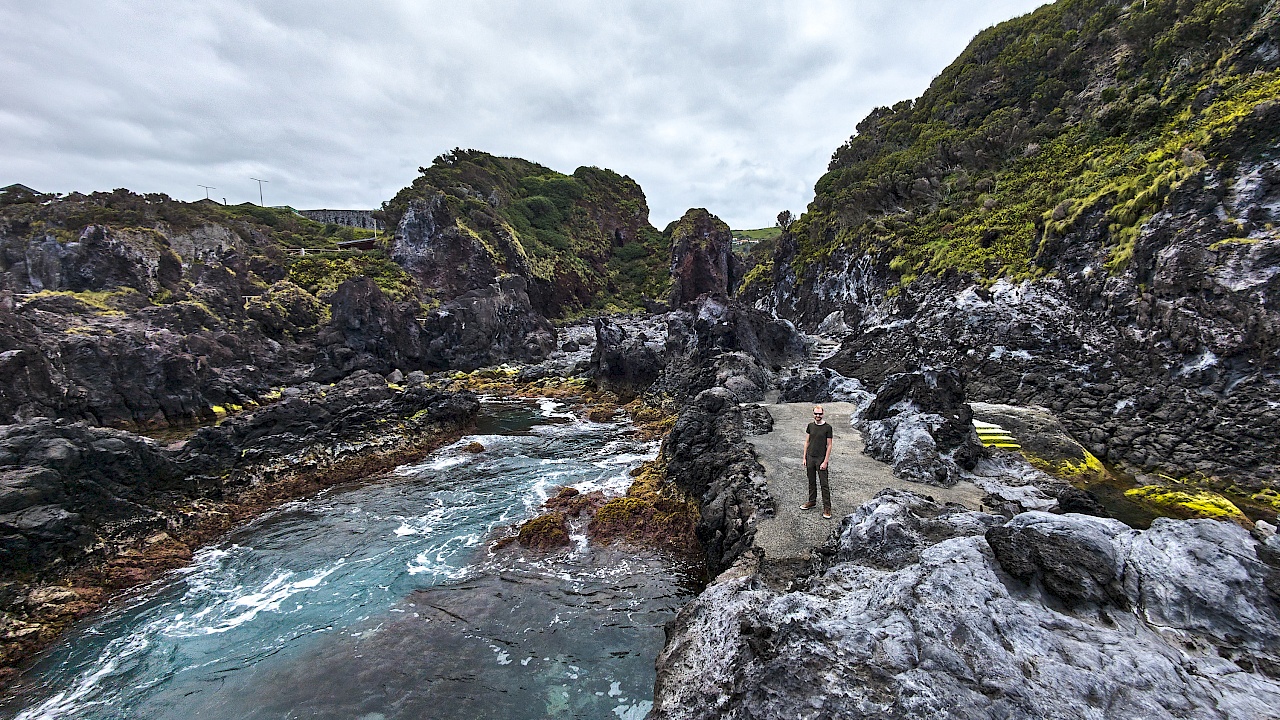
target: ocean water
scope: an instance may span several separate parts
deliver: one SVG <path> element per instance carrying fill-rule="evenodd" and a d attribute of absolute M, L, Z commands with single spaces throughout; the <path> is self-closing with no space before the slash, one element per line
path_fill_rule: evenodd
<path fill-rule="evenodd" d="M 595 547 L 579 536 L 566 552 L 546 556 L 490 549 L 497 530 L 531 517 L 558 486 L 625 492 L 630 470 L 656 454 L 657 444 L 637 441 L 629 424 L 584 422 L 553 401 L 517 402 L 486 400 L 474 434 L 382 479 L 334 489 L 271 511 L 197 553 L 191 565 L 133 591 L 75 628 L 5 692 L 0 718 L 36 719 L 347 718 L 382 720 L 397 718 L 643 718 L 651 706 L 655 659 L 663 643 L 662 625 L 692 596 L 691 574 L 674 560 L 632 549 Z M 474 455 L 463 448 L 479 441 L 487 450 Z"/>

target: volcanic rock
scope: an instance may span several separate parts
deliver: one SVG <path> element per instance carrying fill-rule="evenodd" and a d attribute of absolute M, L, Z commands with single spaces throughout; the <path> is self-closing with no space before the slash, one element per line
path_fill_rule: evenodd
<path fill-rule="evenodd" d="M 1236 525 L 1211 521 L 1157 521 L 1149 531 L 1134 531 L 1112 521 L 1073 515 L 1024 514 L 1004 528 L 999 517 L 947 508 L 904 493 L 883 493 L 845 520 L 828 553 L 835 561 L 799 591 L 771 591 L 753 574 L 715 583 L 677 616 L 661 657 L 653 713 L 654 718 L 1107 717 L 1269 717 L 1280 698 L 1277 676 L 1277 607 L 1265 584 L 1273 568 L 1258 560 L 1258 543 Z"/>
<path fill-rule="evenodd" d="M 965 401 L 962 376 L 953 367 L 896 374 L 886 379 L 871 402 L 855 421 L 865 440 L 867 454 L 892 464 L 895 474 L 907 480 L 948 487 L 959 481 L 962 469 L 972 469 L 983 453 L 982 445 L 972 427 L 972 411 Z"/>
<path fill-rule="evenodd" d="M 670 307 L 677 309 L 703 295 L 729 296 L 733 294 L 740 278 L 736 259 L 732 252 L 732 231 L 725 223 L 704 208 L 691 209 L 669 230 L 671 238 L 671 265 L 672 285 Z"/>

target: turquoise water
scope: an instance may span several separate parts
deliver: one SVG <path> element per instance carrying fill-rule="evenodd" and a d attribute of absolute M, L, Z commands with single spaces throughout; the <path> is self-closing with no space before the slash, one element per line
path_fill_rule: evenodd
<path fill-rule="evenodd" d="M 27 720 L 51 718 L 362 718 L 642 718 L 651 706 L 655 659 L 663 643 L 662 624 L 692 596 L 688 573 L 667 559 L 623 549 L 596 548 L 577 536 L 571 550 L 550 556 L 490 550 L 495 530 L 528 519 L 558 485 L 621 494 L 630 482 L 628 471 L 656 454 L 656 444 L 636 441 L 628 424 L 583 422 L 554 403 L 485 402 L 476 433 L 384 479 L 325 492 L 281 507 L 198 552 L 191 565 L 121 599 L 73 631 L 15 683 L 0 706 L 0 717 Z M 487 447 L 480 455 L 462 449 L 475 440 Z"/>

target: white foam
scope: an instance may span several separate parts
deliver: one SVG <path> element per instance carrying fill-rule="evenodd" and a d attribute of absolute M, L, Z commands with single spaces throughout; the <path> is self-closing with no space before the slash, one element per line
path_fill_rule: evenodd
<path fill-rule="evenodd" d="M 647 700 L 631 705 L 619 705 L 613 709 L 613 713 L 617 715 L 620 720 L 643 720 L 647 717 L 653 706 L 653 702 Z"/>
<path fill-rule="evenodd" d="M 564 403 L 548 399 L 540 399 L 538 403 L 541 417 L 550 418 L 565 418 L 577 421 L 578 416 L 571 412 L 563 411 L 559 410 L 559 408 L 565 407 Z"/>
<path fill-rule="evenodd" d="M 1183 363 L 1179 369 L 1174 376 L 1183 376 L 1205 370 L 1218 364 L 1218 357 L 1212 351 L 1205 349 L 1202 353 L 1194 358 Z"/>
<path fill-rule="evenodd" d="M 101 680 L 111 675 L 119 665 L 120 661 L 127 659 L 145 650 L 151 644 L 145 634 L 137 633 L 113 641 L 104 648 L 97 661 L 98 669 L 80 678 L 71 690 L 57 693 L 39 706 L 23 711 L 14 720 L 51 720 L 70 715 L 91 705 L 106 704 L 109 700 L 87 701 L 90 696 L 96 694 Z"/>
<path fill-rule="evenodd" d="M 395 535 L 401 537 L 417 535 L 430 535 L 435 531 L 446 512 L 446 508 L 439 507 L 422 516 L 415 518 L 407 518 L 393 531 Z"/>
<path fill-rule="evenodd" d="M 340 558 L 333 567 L 315 571 L 309 576 L 300 580 L 288 582 L 296 573 L 285 570 L 276 570 L 264 585 L 256 591 L 227 599 L 192 616 L 191 621 L 202 621 L 207 615 L 222 616 L 222 620 L 212 625 L 205 625 L 200 622 L 188 622 L 174 621 L 164 633 L 172 637 L 181 637 L 196 634 L 221 634 L 252 621 L 261 613 L 278 611 L 283 601 L 301 592 L 319 587 L 327 577 L 346 563 Z M 218 612 L 219 605 L 224 612 Z"/>

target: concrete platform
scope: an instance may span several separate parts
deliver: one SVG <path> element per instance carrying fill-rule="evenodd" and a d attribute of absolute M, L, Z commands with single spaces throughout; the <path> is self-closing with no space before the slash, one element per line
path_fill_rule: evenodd
<path fill-rule="evenodd" d="M 834 435 L 830 467 L 833 518 L 823 520 L 820 496 L 817 507 L 808 511 L 799 509 L 808 497 L 807 480 L 802 459 L 806 424 L 812 420 L 812 403 L 784 403 L 765 406 L 774 420 L 773 432 L 749 439 L 766 471 L 768 491 L 777 504 L 775 517 L 759 519 L 755 543 L 765 551 L 765 565 L 794 565 L 808 563 L 812 547 L 823 543 L 840 524 L 841 519 L 885 488 L 903 489 L 928 496 L 939 502 L 957 502 L 977 511 L 985 493 L 969 482 L 962 482 L 951 488 L 941 488 L 902 480 L 893 475 L 889 465 L 862 454 L 864 445 L 861 434 L 851 426 L 852 403 L 823 404 L 826 421 L 833 426 Z"/>

